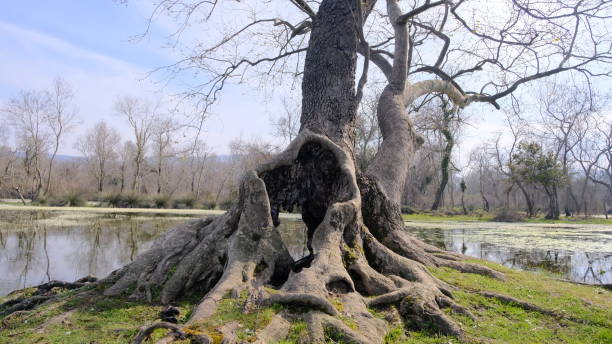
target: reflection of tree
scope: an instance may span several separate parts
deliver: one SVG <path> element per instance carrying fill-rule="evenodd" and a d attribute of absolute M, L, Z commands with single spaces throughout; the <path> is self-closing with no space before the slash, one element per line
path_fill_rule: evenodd
<path fill-rule="evenodd" d="M 100 235 L 102 228 L 100 221 L 96 220 L 92 225 L 93 235 L 93 240 L 91 244 L 91 247 L 89 259 L 89 274 L 95 276 L 96 274 L 96 267 L 98 260 L 98 256 L 100 248 Z"/>
<path fill-rule="evenodd" d="M 602 280 L 600 277 L 599 270 L 596 274 L 593 268 L 593 262 L 601 260 L 602 257 L 595 257 L 591 258 L 592 254 L 588 253 L 584 253 L 587 258 L 588 266 L 587 264 L 586 269 L 582 278 L 582 282 L 587 282 L 587 278 L 590 274 L 592 278 L 600 284 L 603 284 Z M 607 255 L 603 257 L 610 257 L 610 255 Z"/>
<path fill-rule="evenodd" d="M 46 259 L 46 270 L 47 282 L 51 281 L 50 272 L 50 260 L 47 247 L 47 226 L 43 227 L 43 246 Z"/>
<path fill-rule="evenodd" d="M 36 230 L 31 230 L 33 231 L 25 232 L 22 231 L 17 233 L 18 241 L 18 246 L 19 250 L 17 256 L 17 260 L 20 260 L 24 262 L 24 265 L 18 279 L 20 281 L 19 283 L 24 289 L 27 285 L 27 277 L 30 270 L 33 257 L 34 240 L 36 236 Z"/>
<path fill-rule="evenodd" d="M 129 239 L 130 253 L 130 261 L 133 261 L 137 252 L 137 242 L 135 238 L 134 232 L 139 228 L 136 227 L 139 227 L 137 222 L 131 220 L 130 225 L 130 235 Z"/>

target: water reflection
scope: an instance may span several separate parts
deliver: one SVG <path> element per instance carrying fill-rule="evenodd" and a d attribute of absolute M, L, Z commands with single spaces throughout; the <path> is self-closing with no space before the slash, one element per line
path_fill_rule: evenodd
<path fill-rule="evenodd" d="M 72 281 L 87 275 L 103 276 L 132 260 L 141 252 L 149 248 L 155 238 L 171 226 L 185 222 L 186 218 L 134 217 L 125 216 L 110 218 L 100 215 L 78 218 L 74 215 L 56 214 L 42 218 L 23 212 L 12 215 L 3 210 L 0 214 L 0 296 L 13 290 L 43 283 L 52 279 Z"/>
<path fill-rule="evenodd" d="M 612 236 L 609 231 L 597 231 L 580 228 L 563 228 L 563 232 L 558 228 L 542 228 L 538 230 L 522 231 L 510 228 L 430 228 L 425 228 L 410 226 L 408 230 L 425 241 L 436 246 L 475 257 L 495 261 L 508 267 L 527 270 L 543 270 L 557 274 L 564 278 L 576 281 L 594 284 L 612 284 L 612 252 L 607 251 L 612 240 Z M 585 243 L 590 241 L 597 242 L 590 250 Z M 574 240 L 573 246 L 568 240 Z"/>
<path fill-rule="evenodd" d="M 186 217 L 136 216 L 110 214 L 0 210 L 0 297 L 13 290 L 43 283 L 53 279 L 71 281 L 89 275 L 101 277 L 135 259 L 137 255 L 150 247 L 154 239 L 169 228 L 187 221 Z M 554 228 L 542 231 L 527 231 L 523 227 L 511 229 L 473 228 L 464 226 L 460 228 L 410 228 L 413 233 L 431 244 L 468 255 L 495 261 L 512 268 L 551 271 L 569 279 L 591 283 L 612 283 L 612 231 L 606 228 L 598 230 L 575 230 Z M 308 254 L 304 224 L 300 221 L 284 219 L 281 225 L 281 235 L 294 259 L 299 259 Z"/>

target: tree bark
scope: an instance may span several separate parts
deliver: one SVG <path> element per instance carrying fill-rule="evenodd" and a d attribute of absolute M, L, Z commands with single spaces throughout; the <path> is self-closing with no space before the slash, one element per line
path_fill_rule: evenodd
<path fill-rule="evenodd" d="M 545 217 L 546 219 L 555 220 L 559 220 L 560 215 L 558 197 L 557 186 L 552 186 L 548 187 L 544 187 L 549 200 L 549 205 L 547 214 Z"/>
<path fill-rule="evenodd" d="M 434 201 L 432 205 L 431 210 L 437 210 L 441 204 L 442 200 L 449 178 L 449 168 L 452 152 L 454 145 L 454 139 L 452 133 L 450 129 L 450 122 L 452 118 L 453 110 L 449 111 L 443 108 L 444 113 L 443 126 L 441 131 L 445 139 L 446 143 L 441 162 L 441 180 L 436 192 Z"/>
<path fill-rule="evenodd" d="M 535 216 L 535 206 L 534 202 L 532 198 L 523 184 L 519 182 L 515 182 L 521 191 L 525 199 L 526 204 L 527 208 L 527 217 L 531 218 Z"/>

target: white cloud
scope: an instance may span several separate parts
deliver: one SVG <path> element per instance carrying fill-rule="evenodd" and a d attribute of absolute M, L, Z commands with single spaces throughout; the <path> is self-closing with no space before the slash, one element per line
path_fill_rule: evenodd
<path fill-rule="evenodd" d="M 76 138 L 102 118 L 119 130 L 124 138 L 128 138 L 132 135 L 121 118 L 114 114 L 113 105 L 118 96 L 129 95 L 159 98 L 159 87 L 150 79 L 146 78 L 147 71 L 157 66 L 139 66 L 131 64 L 120 59 L 77 46 L 65 40 L 37 31 L 0 21 L 0 65 L 2 69 L 0 73 L 0 99 L 6 99 L 17 94 L 20 90 L 48 88 L 55 77 L 62 77 L 71 85 L 75 92 L 75 104 L 79 111 L 80 124 L 64 143 L 60 153 L 65 154 L 79 154 L 72 146 Z M 214 107 L 215 115 L 206 123 L 205 134 L 206 141 L 218 153 L 227 153 L 227 144 L 234 138 L 239 136 L 244 138 L 259 137 L 270 139 L 269 113 L 279 106 L 266 104 L 256 92 L 245 92 L 245 88 L 228 84 L 220 102 Z M 167 93 L 177 93 L 172 90 L 166 89 Z"/>

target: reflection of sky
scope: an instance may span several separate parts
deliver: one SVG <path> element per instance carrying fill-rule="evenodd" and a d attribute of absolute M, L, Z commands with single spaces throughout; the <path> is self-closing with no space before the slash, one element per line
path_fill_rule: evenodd
<path fill-rule="evenodd" d="M 612 253 L 608 250 L 612 241 L 612 236 L 609 230 L 599 230 L 580 228 L 544 228 L 536 231 L 532 228 L 527 230 L 518 230 L 514 228 L 479 228 L 409 228 L 415 235 L 435 245 L 471 256 L 494 261 L 509 267 L 528 270 L 545 270 L 562 275 L 565 278 L 580 282 L 612 284 Z"/>
<path fill-rule="evenodd" d="M 36 230 L 4 232 L 0 249 L 0 297 L 13 290 L 46 282 L 50 279 L 70 281 L 89 275 L 102 277 L 132 260 L 137 254 L 149 248 L 154 238 L 174 223 L 178 223 L 158 219 L 144 220 L 116 220 L 88 219 L 88 223 L 75 226 L 46 226 L 46 233 L 43 227 Z"/>

